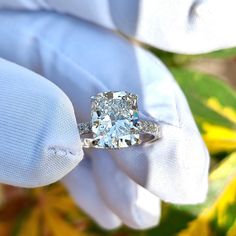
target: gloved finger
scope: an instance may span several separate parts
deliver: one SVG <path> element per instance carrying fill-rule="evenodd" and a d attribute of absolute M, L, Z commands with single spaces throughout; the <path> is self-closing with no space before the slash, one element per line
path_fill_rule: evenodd
<path fill-rule="evenodd" d="M 139 95 L 139 107 L 143 110 L 148 110 L 148 114 L 160 121 L 178 126 L 178 115 L 176 109 L 175 98 L 173 94 L 168 91 L 172 89 L 172 77 L 164 65 L 148 53 L 109 31 L 88 23 L 66 16 L 63 17 L 59 15 L 50 13 L 21 13 L 5 11 L 0 13 L 0 36 L 0 56 L 24 66 L 43 75 L 62 88 L 70 98 L 74 106 L 75 112 L 80 121 L 87 121 L 90 117 L 90 96 L 102 91 L 106 91 L 111 89 L 120 90 L 124 89 L 130 90 Z M 158 69 L 153 70 L 154 64 L 158 64 Z M 81 98 L 85 98 L 81 103 Z M 70 37 L 66 37 L 69 33 Z M 158 79 L 154 78 L 158 75 Z"/>
<path fill-rule="evenodd" d="M 75 168 L 67 175 L 62 180 L 77 204 L 101 226 L 106 229 L 113 229 L 119 227 L 121 223 L 120 219 L 107 207 L 99 192 L 95 183 L 95 180 L 92 171 L 91 161 L 87 157 Z"/>
<path fill-rule="evenodd" d="M 4 0 L 0 0 L 0 9 L 21 10 L 33 10 L 31 11 L 40 10 L 46 10 L 55 11 L 68 14 L 87 20 L 91 21 L 98 24 L 112 29 L 117 29 L 110 14 L 110 9 L 109 5 L 110 5 L 108 0 L 99 1 L 95 0 L 91 1 L 82 0 L 78 1 L 74 0 L 67 0 L 66 2 L 62 0 L 61 1 L 55 0 L 44 1 L 44 0 L 37 1 L 31 0 L 14 0 L 10 1 Z"/>
<path fill-rule="evenodd" d="M 165 50 L 183 53 L 200 53 L 235 46 L 236 44 L 236 34 L 233 29 L 236 18 L 234 10 L 236 6 L 235 0 L 218 1 L 212 0 L 190 0 L 180 1 L 165 0 L 154 0 L 148 1 L 142 0 L 136 1 L 96 0 L 90 1 L 82 0 L 78 1 L 74 0 L 63 1 L 53 0 L 43 1 L 21 0 L 7 1 L 9 0 L 0 0 L 0 7 L 10 9 L 51 10 L 69 14 L 81 18 L 85 19 L 106 27 L 117 30 L 129 36 L 146 43 Z"/>
<path fill-rule="evenodd" d="M 35 187 L 49 184 L 60 179 L 75 167 L 81 161 L 83 154 L 73 108 L 71 103 L 67 96 L 57 87 L 49 81 L 42 77 L 30 71 L 10 62 L 0 59 L 0 182 L 7 184 L 25 187 Z"/>
<path fill-rule="evenodd" d="M 209 158 L 185 99 L 165 66 L 156 58 L 149 53 L 104 29 L 69 17 L 46 13 L 31 14 L 7 12 L 0 14 L 2 28 L 0 24 L 0 46 L 0 55 L 41 73 L 58 85 L 64 90 L 73 102 L 78 122 L 90 120 L 90 104 L 89 97 L 99 92 L 113 90 L 127 90 L 139 95 L 139 107 L 142 115 L 163 122 L 163 138 L 155 144 L 153 148 L 142 149 L 146 155 L 139 155 L 126 149 L 126 155 L 113 156 L 124 172 L 140 184 L 167 201 L 178 203 L 194 203 L 202 201 L 205 197 L 207 186 L 207 174 Z M 130 154 L 135 155 L 133 159 L 129 159 Z"/>
<path fill-rule="evenodd" d="M 123 223 L 132 228 L 137 229 L 145 229 L 157 225 L 159 221 L 160 217 L 160 202 L 159 198 L 152 194 L 148 191 L 134 182 L 120 170 L 117 167 L 115 163 L 111 158 L 110 155 L 100 150 L 92 152 L 93 156 L 92 160 L 93 162 L 93 167 L 95 178 L 99 191 L 107 205 L 111 208 L 113 212 L 119 216 Z"/>
<path fill-rule="evenodd" d="M 113 157 L 120 168 L 138 183 L 145 187 L 165 201 L 180 204 L 196 204 L 204 201 L 207 193 L 208 185 L 209 154 L 197 130 L 185 99 L 182 93 L 177 86 L 173 91 L 176 97 L 176 103 L 181 126 L 178 127 L 166 124 L 162 124 L 162 132 L 163 136 L 154 146 L 138 147 L 133 147 L 126 150 L 122 150 L 114 152 L 110 152 Z"/>

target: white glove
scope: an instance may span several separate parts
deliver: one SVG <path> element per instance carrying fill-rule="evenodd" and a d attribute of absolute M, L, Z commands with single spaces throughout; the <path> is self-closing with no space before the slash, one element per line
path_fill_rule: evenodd
<path fill-rule="evenodd" d="M 150 147 L 133 147 L 118 151 L 91 150 L 86 152 L 84 160 L 74 169 L 63 180 L 78 204 L 102 226 L 106 228 L 114 228 L 123 223 L 134 228 L 146 228 L 158 223 L 160 212 L 159 198 L 169 202 L 184 204 L 203 202 L 207 189 L 207 178 L 209 157 L 192 117 L 185 99 L 182 93 L 163 64 L 148 52 L 119 37 L 113 32 L 76 18 L 45 12 L 34 13 L 1 11 L 0 16 L 0 56 L 39 73 L 60 87 L 72 101 L 78 123 L 90 120 L 90 96 L 102 91 L 115 90 L 127 90 L 139 95 L 139 107 L 142 117 L 150 117 L 162 123 L 163 138 Z M 0 128 L 1 132 L 0 153 L 1 158 L 0 181 L 5 183 L 22 186 L 36 186 L 48 184 L 65 176 L 81 159 L 81 146 L 72 107 L 67 97 L 55 86 L 45 79 L 16 65 L 2 60 L 0 66 Z M 30 1 L 34 7 L 38 5 Z"/>
<path fill-rule="evenodd" d="M 169 51 L 184 53 L 200 53 L 223 48 L 232 47 L 236 45 L 236 35 L 234 30 L 236 18 L 235 10 L 236 8 L 236 0 L 168 0 L 104 0 L 46 0 L 0 0 L 0 6 L 5 9 L 51 10 L 69 14 L 81 18 L 91 21 L 114 30 L 117 30 L 127 35 L 154 46 Z"/>

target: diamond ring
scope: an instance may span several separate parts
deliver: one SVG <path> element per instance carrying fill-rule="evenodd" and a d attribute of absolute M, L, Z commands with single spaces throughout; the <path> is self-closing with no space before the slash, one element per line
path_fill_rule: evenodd
<path fill-rule="evenodd" d="M 160 138 L 161 138 L 161 129 L 159 124 L 155 122 L 146 120 L 140 120 L 138 114 L 137 95 L 123 91 L 111 91 L 107 92 L 99 93 L 97 95 L 91 97 L 92 104 L 91 117 L 91 122 L 79 123 L 78 126 L 84 148 L 88 148 L 92 147 L 97 148 L 117 149 L 148 142 L 152 142 Z"/>

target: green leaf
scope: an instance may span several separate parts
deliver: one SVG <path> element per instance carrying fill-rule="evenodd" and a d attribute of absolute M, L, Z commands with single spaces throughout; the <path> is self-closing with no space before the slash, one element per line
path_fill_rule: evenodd
<path fill-rule="evenodd" d="M 208 53 L 200 54 L 193 54 L 195 55 L 187 54 L 178 54 L 170 52 L 168 52 L 155 48 L 154 48 L 147 46 L 146 48 L 156 55 L 159 59 L 160 59 L 169 67 L 181 67 L 188 64 L 189 63 L 202 58 L 214 58 L 223 59 L 232 58 L 236 57 L 236 47 L 234 48 L 225 49 L 212 52 Z"/>
<path fill-rule="evenodd" d="M 172 72 L 180 86 L 183 90 L 186 96 L 192 111 L 197 121 L 201 125 L 202 121 L 206 122 L 206 121 L 212 124 L 221 125 L 230 128 L 235 128 L 235 123 L 228 119 L 224 114 L 217 112 L 213 109 L 207 105 L 207 101 L 212 98 L 216 99 L 223 107 L 229 107 L 236 111 L 236 93 L 227 85 L 222 81 L 213 76 L 198 72 L 189 70 L 184 68 L 180 69 L 172 69 Z"/>
<path fill-rule="evenodd" d="M 216 235 L 226 235 L 226 232 L 236 226 L 234 224 L 236 212 L 236 196 L 235 188 L 229 188 L 235 180 L 236 174 L 236 153 L 233 153 L 220 163 L 220 165 L 216 169 L 212 171 L 210 178 L 210 186 L 207 200 L 203 204 L 184 206 L 179 206 L 167 204 L 164 204 L 163 215 L 161 222 L 159 226 L 144 232 L 139 232 L 131 230 L 121 231 L 118 233 L 112 235 L 149 236 L 163 235 L 174 236 L 179 232 L 186 228 L 187 232 L 185 235 L 192 236 L 198 235 L 205 236 L 209 235 L 201 233 L 201 229 L 197 227 L 203 227 L 205 224 L 209 226 L 209 230 Z M 209 217 L 203 220 L 198 218 L 205 209 L 209 209 L 211 212 Z M 192 222 L 196 225 L 196 229 L 190 229 L 188 224 Z M 235 199 L 232 203 L 228 197 L 230 193 Z M 227 220 L 219 225 L 219 222 L 222 222 L 222 217 Z M 222 212 L 218 212 L 220 208 Z"/>
<path fill-rule="evenodd" d="M 210 179 L 210 187 L 207 200 L 202 206 L 204 209 L 195 220 L 191 222 L 188 227 L 179 234 L 181 236 L 186 236 L 184 235 L 192 236 L 197 235 L 202 225 L 208 226 L 210 231 L 216 235 L 226 235 L 228 231 L 232 230 L 233 227 L 235 227 L 236 215 L 236 152 L 225 159 L 216 169 L 211 172 Z M 187 208 L 185 206 L 185 210 L 193 212 L 191 207 Z M 201 233 L 202 236 L 208 236 L 208 234 Z"/>
<path fill-rule="evenodd" d="M 200 56 L 216 58 L 232 58 L 236 56 L 236 47 L 232 48 L 226 49 L 216 51 L 206 54 L 204 54 L 200 55 Z"/>
<path fill-rule="evenodd" d="M 160 50 L 161 49 L 153 48 L 148 47 L 147 49 L 148 49 L 154 54 L 161 60 L 169 67 L 173 68 L 174 67 L 178 67 L 183 66 L 187 64 L 196 58 L 198 58 L 198 56 L 197 55 L 193 55 L 177 54 Z"/>
<path fill-rule="evenodd" d="M 183 68 L 181 69 L 173 69 L 172 71 L 176 79 L 186 96 L 193 114 L 202 133 L 205 141 L 211 153 L 217 154 L 215 153 L 231 152 L 236 150 L 236 93 L 227 84 L 213 76 Z"/>

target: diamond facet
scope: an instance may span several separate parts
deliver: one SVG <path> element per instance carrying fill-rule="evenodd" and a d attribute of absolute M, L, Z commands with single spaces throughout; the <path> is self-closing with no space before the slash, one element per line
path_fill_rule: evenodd
<path fill-rule="evenodd" d="M 96 147 L 105 148 L 117 148 L 128 147 L 132 145 L 138 144 L 141 142 L 140 137 L 137 126 L 139 117 L 138 118 L 137 96 L 133 94 L 123 91 L 118 91 L 114 92 L 108 92 L 100 93 L 92 97 L 92 110 L 91 114 L 92 118 L 92 129 L 94 141 L 93 142 Z"/>

